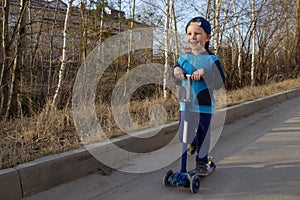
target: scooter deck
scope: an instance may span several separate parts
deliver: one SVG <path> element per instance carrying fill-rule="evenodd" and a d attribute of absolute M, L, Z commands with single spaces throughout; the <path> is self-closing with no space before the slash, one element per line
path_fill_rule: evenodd
<path fill-rule="evenodd" d="M 208 176 L 213 173 L 216 168 L 216 166 L 212 160 L 211 156 L 209 159 L 208 168 L 208 174 L 205 176 L 198 176 L 195 169 L 187 172 L 175 172 L 175 173 L 171 170 L 169 170 L 165 176 L 163 178 L 163 184 L 166 186 L 175 186 L 179 187 L 179 186 L 187 188 L 189 187 L 191 192 L 193 193 L 197 193 L 200 187 L 200 179 L 202 179 Z"/>
<path fill-rule="evenodd" d="M 206 177 L 210 175 L 215 171 L 216 167 L 216 165 L 212 162 L 210 166 L 207 167 L 208 173 L 209 174 L 202 176 L 204 175 L 199 175 L 196 173 L 196 169 L 194 169 L 190 171 L 189 170 L 189 174 L 194 174 L 198 176 L 200 177 L 198 178 L 202 178 L 201 179 Z"/>
<path fill-rule="evenodd" d="M 200 185 L 200 178 L 196 175 L 194 173 L 186 172 L 175 172 L 175 173 L 171 170 L 169 170 L 165 176 L 163 178 L 163 184 L 166 186 L 174 186 L 179 187 L 190 188 L 190 190 L 192 193 L 196 193 L 199 191 Z"/>

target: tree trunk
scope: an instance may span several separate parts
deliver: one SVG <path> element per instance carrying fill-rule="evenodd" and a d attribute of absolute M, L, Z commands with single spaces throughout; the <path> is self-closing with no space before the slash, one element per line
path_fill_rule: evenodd
<path fill-rule="evenodd" d="M 8 89 L 9 77 L 9 67 L 8 56 L 7 56 L 9 48 L 8 43 L 9 43 L 8 30 L 9 29 L 8 22 L 8 17 L 10 10 L 10 0 L 6 0 L 4 1 L 3 10 L 3 14 L 2 19 L 3 19 L 2 23 L 1 38 L 1 62 L 0 83 L 0 119 L 4 118 L 7 110 L 8 93 L 9 87 Z"/>
<path fill-rule="evenodd" d="M 57 20 L 58 7 L 58 3 L 56 3 L 56 5 L 54 13 L 54 19 L 53 23 L 51 27 L 51 31 L 50 36 L 51 34 L 50 41 L 50 47 L 49 45 L 50 52 L 49 65 L 48 76 L 47 91 L 47 95 L 49 95 L 51 94 L 52 84 L 52 76 L 53 60 L 54 44 L 54 37 L 55 33 L 54 33 Z"/>
<path fill-rule="evenodd" d="M 255 42 L 256 44 L 255 40 L 256 26 L 255 9 L 255 0 L 252 0 L 252 5 L 251 7 L 252 13 L 251 17 L 252 15 L 252 47 L 251 64 L 251 87 L 255 86 Z"/>
<path fill-rule="evenodd" d="M 297 0 L 296 5 L 296 31 L 295 29 L 296 35 L 295 33 L 296 38 L 295 39 L 296 45 L 295 64 L 295 71 L 294 69 L 295 78 L 297 78 L 299 74 L 300 66 L 299 67 L 300 63 L 299 53 L 300 51 L 300 0 Z"/>
<path fill-rule="evenodd" d="M 215 7 L 214 24 L 214 49 L 216 54 L 218 55 L 219 51 L 220 33 L 220 14 L 221 0 L 216 0 L 215 3 Z"/>
<path fill-rule="evenodd" d="M 179 43 L 177 29 L 177 20 L 175 12 L 175 0 L 172 0 L 171 4 L 172 8 L 172 16 L 174 25 L 175 41 L 176 48 L 175 51 L 174 60 L 176 63 L 177 58 L 178 60 L 179 50 Z"/>
<path fill-rule="evenodd" d="M 170 16 L 170 0 L 166 0 L 165 14 L 165 18 L 164 35 L 164 45 L 165 63 L 164 68 L 163 85 L 163 96 L 166 100 L 168 95 L 167 92 L 167 82 L 169 70 L 169 34 L 170 22 L 169 24 Z"/>
<path fill-rule="evenodd" d="M 121 17 L 122 5 L 122 0 L 119 0 L 118 3 L 119 10 L 118 15 L 118 34 L 120 34 L 122 30 L 121 31 L 122 21 Z M 115 83 L 117 83 L 118 78 L 118 74 L 120 67 L 120 57 L 118 57 L 117 60 L 117 65 L 115 69 Z M 119 49 L 118 50 L 120 55 L 121 40 L 119 36 L 118 38 L 118 47 Z"/>
<path fill-rule="evenodd" d="M 132 49 L 133 31 L 134 26 L 135 12 L 135 0 L 133 0 L 132 3 L 131 18 L 130 32 L 129 47 L 128 55 L 127 70 L 125 71 L 129 72 L 131 64 L 132 52 L 131 53 Z"/>
<path fill-rule="evenodd" d="M 87 55 L 87 35 L 88 29 L 87 31 L 88 18 L 88 14 L 86 12 L 86 2 L 81 2 L 80 10 L 81 12 L 81 17 L 82 39 L 82 49 L 81 58 L 83 63 Z"/>
<path fill-rule="evenodd" d="M 235 26 L 236 28 L 238 33 L 237 40 L 237 46 L 238 48 L 237 55 L 238 53 L 237 58 L 238 56 L 237 61 L 238 75 L 239 83 L 239 87 L 243 86 L 242 85 L 242 70 L 241 65 L 242 57 L 242 53 L 241 36 L 241 32 L 238 19 L 237 15 L 236 10 L 235 0 L 232 0 L 232 3 L 234 11 L 234 15 L 235 21 L 236 19 Z"/>
<path fill-rule="evenodd" d="M 211 0 L 207 0 L 207 5 L 206 14 L 206 18 L 209 22 L 210 21 L 210 17 L 211 7 Z"/>
<path fill-rule="evenodd" d="M 20 20 L 18 20 L 17 29 L 18 34 L 17 35 L 19 36 L 16 47 L 14 60 L 12 69 L 11 70 L 11 80 L 9 89 L 7 107 L 7 111 L 5 117 L 8 118 L 15 118 L 18 114 L 18 113 L 21 108 L 18 108 L 18 99 L 20 90 L 21 74 L 21 70 L 24 66 L 24 57 L 26 42 L 26 26 L 27 10 L 27 6 L 28 0 L 21 0 L 20 3 Z"/>
<path fill-rule="evenodd" d="M 130 36 L 128 46 L 128 53 L 127 62 L 126 75 L 125 73 L 126 77 L 128 73 L 129 73 L 132 61 L 131 58 L 132 60 L 132 53 L 133 55 L 132 48 L 133 32 L 134 26 L 135 10 L 135 0 L 132 1 L 131 19 L 130 32 Z M 127 91 L 127 87 L 126 78 L 125 80 L 124 87 L 124 91 L 123 96 L 126 96 Z"/>
<path fill-rule="evenodd" d="M 103 31 L 104 17 L 104 12 L 105 4 L 104 0 L 102 0 L 101 8 L 100 23 L 100 30 L 99 41 L 102 42 L 103 38 Z"/>
<path fill-rule="evenodd" d="M 65 19 L 64 25 L 63 38 L 63 43 L 62 56 L 60 69 L 59 74 L 59 78 L 57 88 L 55 92 L 54 99 L 53 97 L 52 107 L 57 107 L 61 93 L 62 88 L 63 86 L 63 82 L 64 76 L 67 60 L 66 54 L 67 46 L 67 38 L 68 24 L 70 13 L 71 8 L 73 3 L 73 0 L 69 0 L 68 3 Z"/>

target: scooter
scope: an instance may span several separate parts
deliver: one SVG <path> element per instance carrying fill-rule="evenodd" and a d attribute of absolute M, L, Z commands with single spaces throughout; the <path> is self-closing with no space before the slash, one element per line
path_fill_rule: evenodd
<path fill-rule="evenodd" d="M 191 193 L 196 193 L 199 191 L 200 185 L 200 177 L 197 176 L 193 170 L 189 172 L 187 170 L 187 154 L 188 138 L 189 122 L 191 102 L 190 103 L 191 89 L 191 75 L 186 75 L 187 86 L 186 87 L 186 97 L 184 100 L 185 107 L 185 111 L 183 116 L 183 127 L 179 129 L 179 135 L 181 135 L 182 139 L 182 148 L 181 167 L 180 171 L 174 173 L 173 170 L 169 170 L 163 178 L 163 184 L 166 186 L 172 186 L 190 188 Z"/>

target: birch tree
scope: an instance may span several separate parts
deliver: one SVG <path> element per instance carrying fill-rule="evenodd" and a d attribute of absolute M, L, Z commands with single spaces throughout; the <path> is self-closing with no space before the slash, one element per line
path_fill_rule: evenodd
<path fill-rule="evenodd" d="M 102 0 L 101 3 L 101 8 L 100 21 L 100 25 L 99 29 L 100 27 L 99 41 L 102 42 L 103 38 L 103 31 L 104 17 L 104 12 L 105 4 L 104 0 Z"/>
<path fill-rule="evenodd" d="M 206 15 L 205 15 L 207 20 L 210 21 L 210 17 L 211 5 L 211 0 L 207 0 L 207 4 Z"/>
<path fill-rule="evenodd" d="M 81 36 L 82 34 L 82 39 L 81 45 L 82 47 L 81 60 L 84 61 L 87 55 L 87 49 L 88 27 L 88 15 L 86 7 L 87 2 L 85 1 L 81 1 L 80 5 L 81 23 L 81 27 L 82 31 Z"/>
<path fill-rule="evenodd" d="M 169 68 L 169 39 L 170 17 L 170 0 L 166 0 L 165 11 L 165 17 L 164 34 L 164 51 L 165 61 L 164 68 L 163 85 L 163 96 L 166 100 L 167 96 L 167 83 Z"/>
<path fill-rule="evenodd" d="M 132 54 L 133 56 L 132 47 L 133 33 L 135 18 L 135 0 L 132 1 L 131 14 L 131 18 L 130 29 L 129 27 L 130 31 L 130 36 L 128 46 L 128 52 L 127 63 L 126 74 L 125 73 L 126 77 L 128 73 L 129 73 L 132 61 Z M 124 87 L 124 91 L 123 96 L 126 96 L 127 90 L 127 84 L 125 80 Z"/>
<path fill-rule="evenodd" d="M 297 0 L 296 3 L 296 24 L 295 29 L 296 27 L 295 33 L 296 49 L 295 58 L 295 62 L 296 66 L 294 71 L 295 73 L 295 77 L 297 78 L 299 74 L 300 66 L 299 68 L 300 62 L 299 54 L 300 50 L 300 0 Z"/>
<path fill-rule="evenodd" d="M 242 83 L 242 67 L 241 69 L 242 56 L 241 33 L 239 22 L 237 14 L 235 0 L 232 0 L 233 10 L 233 16 L 235 20 L 235 27 L 237 30 L 237 62 L 238 74 L 239 84 L 241 87 Z M 233 51 L 232 51 L 233 53 L 235 52 Z M 233 62 L 232 65 L 234 64 Z M 234 57 L 233 55 L 232 57 Z"/>
<path fill-rule="evenodd" d="M 252 0 L 251 7 L 251 17 L 252 25 L 251 23 L 252 28 L 252 32 L 251 36 L 252 40 L 252 47 L 251 64 L 251 86 L 254 86 L 255 84 L 255 43 L 256 45 L 255 40 L 256 26 L 255 9 L 255 0 Z"/>
<path fill-rule="evenodd" d="M 135 18 L 135 0 L 132 0 L 131 15 L 130 31 L 129 47 L 128 59 L 127 64 L 127 70 L 125 71 L 129 72 L 131 64 L 132 54 L 132 47 L 133 33 Z"/>
<path fill-rule="evenodd" d="M 174 61 L 176 61 L 179 54 L 179 43 L 178 34 L 177 23 L 177 19 L 175 9 L 175 0 L 171 0 L 172 16 L 174 26 L 175 38 L 175 50 Z"/>
<path fill-rule="evenodd" d="M 122 5 L 122 0 L 118 0 L 118 12 L 119 10 L 118 15 L 118 34 L 122 33 L 121 32 L 122 21 L 121 17 Z M 120 66 L 120 57 L 117 58 L 117 63 L 115 69 L 114 68 L 115 74 L 115 83 L 116 83 L 118 79 L 118 75 Z M 118 36 L 118 49 L 119 47 L 118 51 L 120 52 L 121 42 L 121 40 Z"/>
<path fill-rule="evenodd" d="M 59 78 L 57 88 L 55 92 L 54 97 L 52 103 L 52 107 L 57 107 L 60 95 L 62 90 L 63 84 L 64 75 L 67 61 L 67 36 L 69 20 L 70 16 L 70 12 L 73 2 L 73 0 L 69 0 L 68 2 L 67 9 L 65 17 L 63 35 L 63 44 L 62 51 L 61 64 L 59 74 Z"/>
<path fill-rule="evenodd" d="M 215 0 L 215 4 L 214 21 L 214 49 L 216 54 L 218 55 L 219 51 L 220 41 L 219 42 L 220 38 L 220 12 L 221 4 L 221 0 Z"/>

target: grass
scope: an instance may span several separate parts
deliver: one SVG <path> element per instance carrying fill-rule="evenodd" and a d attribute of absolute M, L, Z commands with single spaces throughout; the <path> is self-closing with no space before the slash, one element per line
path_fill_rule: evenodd
<path fill-rule="evenodd" d="M 0 136 L 0 169 L 12 167 L 22 163 L 27 162 L 46 155 L 58 153 L 74 149 L 84 145 L 76 131 L 72 115 L 72 110 L 68 108 L 61 110 L 51 111 L 48 104 L 41 113 L 29 118 L 22 118 L 4 122 L 0 122 L 1 129 Z M 167 121 L 173 121 L 178 119 L 178 102 L 174 96 L 166 101 L 160 98 L 148 99 L 136 102 L 131 102 L 130 107 L 130 113 L 132 118 L 139 127 L 147 127 L 160 124 L 158 119 L 165 118 L 167 113 Z M 230 91 L 226 92 L 226 105 L 230 106 L 289 90 L 300 87 L 300 78 L 296 79 L 288 80 L 278 83 L 274 83 L 257 87 L 248 87 L 238 90 Z M 96 107 L 96 112 L 100 123 L 107 137 L 116 137 L 124 133 L 117 127 L 115 123 L 108 105 L 100 102 Z M 161 107 L 165 107 L 166 113 L 159 112 Z M 121 123 L 127 123 L 125 121 Z"/>
<path fill-rule="evenodd" d="M 230 91 L 226 92 L 226 102 L 227 106 L 231 106 L 234 105 L 253 100 L 267 96 L 268 96 L 286 91 L 300 87 L 300 78 L 296 79 L 292 79 L 283 81 L 282 82 L 274 83 L 269 84 L 255 87 L 246 87 L 242 89 Z"/>

